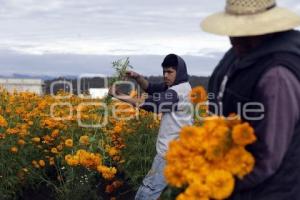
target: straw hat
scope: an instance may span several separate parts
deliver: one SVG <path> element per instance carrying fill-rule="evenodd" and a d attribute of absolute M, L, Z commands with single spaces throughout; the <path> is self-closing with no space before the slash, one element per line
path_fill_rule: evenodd
<path fill-rule="evenodd" d="M 300 17 L 294 13 L 284 8 L 276 7 L 276 0 L 227 0 L 225 12 L 221 12 L 210 16 L 205 19 L 201 24 L 202 29 L 207 32 L 216 34 L 220 35 L 235 36 L 235 37 L 242 36 L 250 36 L 261 35 L 289 30 L 294 28 L 300 25 Z"/>

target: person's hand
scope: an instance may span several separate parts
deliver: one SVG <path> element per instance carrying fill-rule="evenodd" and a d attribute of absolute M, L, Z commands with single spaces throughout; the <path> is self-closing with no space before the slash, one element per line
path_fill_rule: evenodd
<path fill-rule="evenodd" d="M 136 79 L 140 77 L 140 74 L 137 73 L 133 71 L 126 71 L 126 76 L 129 78 Z"/>

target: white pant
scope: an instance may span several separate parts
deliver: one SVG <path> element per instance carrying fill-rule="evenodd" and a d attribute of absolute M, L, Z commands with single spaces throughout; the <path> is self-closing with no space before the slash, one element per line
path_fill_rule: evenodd
<path fill-rule="evenodd" d="M 136 200 L 157 200 L 164 189 L 167 185 L 163 173 L 166 161 L 165 160 L 165 159 L 157 154 L 155 157 L 150 170 L 144 179 L 136 194 L 135 199 Z"/>

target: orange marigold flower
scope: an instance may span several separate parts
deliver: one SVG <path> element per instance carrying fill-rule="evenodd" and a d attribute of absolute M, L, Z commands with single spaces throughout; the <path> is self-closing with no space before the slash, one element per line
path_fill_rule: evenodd
<path fill-rule="evenodd" d="M 15 134 L 19 133 L 19 129 L 17 128 L 8 128 L 6 131 L 7 133 L 11 135 L 15 135 Z"/>
<path fill-rule="evenodd" d="M 5 139 L 5 137 L 6 135 L 2 133 L 0 133 L 0 139 Z"/>
<path fill-rule="evenodd" d="M 199 152 L 203 151 L 202 145 L 204 138 L 205 140 L 206 134 L 207 134 L 205 129 L 201 127 L 191 126 L 186 126 L 182 128 L 180 132 L 180 136 L 179 137 L 182 142 L 182 145 L 186 147 L 188 149 L 194 151 Z"/>
<path fill-rule="evenodd" d="M 108 193 L 112 193 L 114 191 L 114 187 L 111 185 L 107 185 L 105 189 L 105 192 Z"/>
<path fill-rule="evenodd" d="M 15 147 L 11 147 L 10 151 L 13 153 L 17 153 L 18 152 L 18 148 L 14 146 Z"/>
<path fill-rule="evenodd" d="M 41 167 L 45 167 L 45 161 L 43 160 L 39 160 L 39 162 L 38 162 Z"/>
<path fill-rule="evenodd" d="M 65 160 L 69 166 L 75 166 L 79 164 L 79 157 L 75 155 L 76 156 L 73 156 L 69 154 L 65 156 Z"/>
<path fill-rule="evenodd" d="M 118 150 L 114 147 L 110 147 L 112 148 L 109 148 L 108 154 L 112 157 L 118 154 Z"/>
<path fill-rule="evenodd" d="M 43 135 L 44 142 L 48 144 L 54 140 L 54 139 L 49 136 L 50 135 L 45 135 L 44 137 Z"/>
<path fill-rule="evenodd" d="M 233 174 L 238 176 L 241 180 L 246 174 L 249 174 L 253 169 L 255 162 L 255 160 L 252 154 L 247 151 L 246 151 L 244 147 L 237 146 L 237 147 L 232 148 L 227 154 L 225 157 L 225 162 L 223 166 L 223 167 L 229 171 Z"/>
<path fill-rule="evenodd" d="M 7 127 L 8 125 L 8 124 L 5 118 L 1 115 L 0 116 L 0 127 Z"/>
<path fill-rule="evenodd" d="M 194 88 L 193 88 L 191 92 L 190 93 L 190 101 L 195 104 L 205 102 L 207 99 L 207 93 L 203 86 L 199 86 Z"/>
<path fill-rule="evenodd" d="M 72 147 L 73 145 L 73 140 L 72 139 L 68 139 L 65 141 L 65 145 L 68 147 Z"/>
<path fill-rule="evenodd" d="M 239 145 L 247 145 L 252 143 L 256 141 L 256 137 L 254 133 L 254 129 L 248 124 L 250 123 L 245 123 L 241 124 L 234 126 L 232 133 L 232 137 L 234 142 L 235 143 Z"/>
<path fill-rule="evenodd" d="M 80 160 L 78 156 L 77 157 L 76 155 L 72 157 L 71 161 L 71 165 L 74 166 L 79 164 L 79 160 Z"/>
<path fill-rule="evenodd" d="M 53 154 L 57 154 L 58 152 L 57 148 L 52 148 L 51 151 Z"/>
<path fill-rule="evenodd" d="M 80 144 L 88 145 L 89 143 L 89 136 L 85 135 L 83 136 L 81 136 L 79 140 Z"/>
<path fill-rule="evenodd" d="M 120 133 L 122 131 L 122 127 L 120 125 L 116 125 L 113 130 L 115 133 Z"/>
<path fill-rule="evenodd" d="M 210 190 L 210 197 L 213 199 L 225 199 L 229 197 L 232 193 L 234 188 L 234 179 L 231 173 L 227 171 L 223 170 L 214 170 L 216 171 L 212 171 L 207 175 L 206 182 L 207 185 Z"/>
<path fill-rule="evenodd" d="M 176 163 L 173 159 L 173 162 L 169 162 L 168 160 L 168 163 L 164 169 L 164 175 L 168 183 L 171 185 L 179 188 L 187 184 L 187 180 L 185 176 L 184 171 L 184 169 L 185 171 L 187 166 L 184 164 L 188 164 L 189 163 L 181 162 L 179 159 Z"/>
<path fill-rule="evenodd" d="M 60 130 L 56 129 L 52 131 L 51 136 L 51 137 L 55 138 L 59 136 L 59 131 Z"/>
<path fill-rule="evenodd" d="M 107 180 L 109 180 L 113 179 L 115 175 L 117 172 L 116 168 L 114 167 L 109 167 L 101 165 L 97 166 L 97 171 L 102 174 L 103 178 Z"/>
<path fill-rule="evenodd" d="M 210 191 L 207 185 L 206 185 L 200 182 L 202 181 L 197 181 L 188 186 L 184 193 L 180 194 L 176 199 L 177 200 L 188 200 L 192 199 L 203 200 L 209 200 L 209 195 Z"/>
<path fill-rule="evenodd" d="M 227 126 L 226 119 L 224 117 L 214 116 L 209 116 L 211 117 L 206 117 L 204 121 L 203 127 L 209 132 L 213 132 L 218 126 Z"/>
<path fill-rule="evenodd" d="M 34 160 L 33 159 L 32 164 L 35 168 L 40 168 L 40 166 L 36 160 Z"/>
<path fill-rule="evenodd" d="M 36 143 L 38 143 L 42 140 L 38 137 L 34 137 L 33 139 L 32 137 L 32 141 Z"/>
<path fill-rule="evenodd" d="M 25 144 L 26 143 L 23 139 L 19 139 L 17 143 L 19 144 L 17 145 L 21 145 L 21 146 Z"/>
<path fill-rule="evenodd" d="M 72 155 L 69 154 L 65 156 L 65 160 L 67 160 L 72 159 Z"/>

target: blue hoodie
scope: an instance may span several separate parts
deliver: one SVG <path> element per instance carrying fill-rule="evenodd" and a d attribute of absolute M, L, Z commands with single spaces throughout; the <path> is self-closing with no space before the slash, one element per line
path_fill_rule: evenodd
<path fill-rule="evenodd" d="M 178 92 L 174 91 L 174 87 L 183 84 L 184 85 L 190 85 L 188 82 L 189 77 L 187 71 L 186 65 L 183 59 L 180 57 L 174 54 L 170 54 L 165 57 L 165 58 L 161 66 L 165 66 L 167 62 L 170 66 L 175 67 L 176 73 L 176 78 L 172 86 L 168 88 L 168 86 L 163 83 L 149 83 L 149 85 L 147 89 L 146 88 L 146 92 L 150 96 L 146 99 L 144 104 L 140 108 L 151 112 L 155 112 L 159 113 L 164 112 L 171 112 L 172 110 L 173 109 L 177 110 L 178 109 L 176 105 L 178 104 L 179 100 Z M 191 88 L 187 88 L 188 91 Z M 175 104 L 174 109 L 173 107 Z M 160 109 L 157 108 L 162 108 Z"/>

